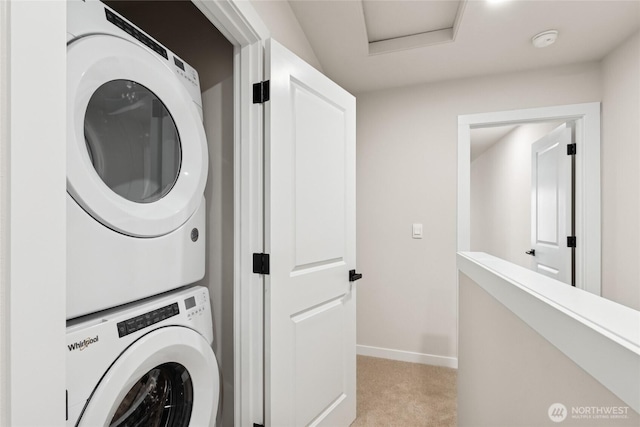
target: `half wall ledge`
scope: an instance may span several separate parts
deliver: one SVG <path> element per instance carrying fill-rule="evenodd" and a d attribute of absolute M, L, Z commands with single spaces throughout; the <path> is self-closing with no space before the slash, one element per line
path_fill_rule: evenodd
<path fill-rule="evenodd" d="M 584 370 L 634 410 L 640 412 L 640 318 L 640 312 L 633 309 L 546 277 L 535 272 L 482 252 L 457 252 L 457 269 L 469 278 Z"/>

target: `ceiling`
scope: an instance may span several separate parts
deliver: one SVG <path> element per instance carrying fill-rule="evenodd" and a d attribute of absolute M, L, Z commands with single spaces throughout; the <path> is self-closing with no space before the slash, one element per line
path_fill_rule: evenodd
<path fill-rule="evenodd" d="M 289 0 L 290 4 L 326 74 L 339 84 L 354 93 L 407 85 L 481 75 L 518 71 L 590 61 L 598 61 L 619 44 L 640 29 L 640 0 L 634 0 L 520 0 L 496 2 L 481 0 Z M 532 47 L 531 37 L 550 28 L 560 31 L 558 41 L 553 45 L 543 49 Z"/>
<path fill-rule="evenodd" d="M 391 1 L 364 1 L 362 4 L 363 12 L 369 43 L 410 36 L 427 32 L 431 32 L 453 27 L 461 1 L 416 1 L 399 3 Z"/>
<path fill-rule="evenodd" d="M 470 144 L 471 160 L 472 162 L 505 138 L 509 134 L 519 128 L 523 123 L 519 124 L 514 124 L 493 126 L 470 128 Z M 543 124 L 549 126 L 553 129 L 565 122 L 564 120 L 549 120 L 551 121 L 535 122 L 537 124 Z M 521 141 L 530 144 L 536 141 L 527 139 L 526 138 L 532 138 L 532 134 L 527 137 Z M 535 124 L 530 121 L 529 124 Z"/>
<path fill-rule="evenodd" d="M 503 126 L 500 126 L 477 128 L 470 129 L 470 135 L 471 161 L 473 161 L 503 138 L 509 133 L 513 131 L 519 125 L 507 125 Z"/>

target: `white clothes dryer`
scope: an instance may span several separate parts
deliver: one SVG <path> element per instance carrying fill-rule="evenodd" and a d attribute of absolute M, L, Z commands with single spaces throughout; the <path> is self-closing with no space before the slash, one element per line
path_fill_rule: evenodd
<path fill-rule="evenodd" d="M 203 195 L 208 169 L 207 143 L 202 121 L 201 96 L 197 72 L 177 56 L 100 1 L 68 1 L 67 90 L 68 123 L 67 162 L 67 320 L 140 299 L 195 282 L 205 275 L 205 209 Z"/>
<path fill-rule="evenodd" d="M 220 382 L 217 362 L 211 346 L 213 339 L 211 312 L 207 289 L 203 287 L 192 287 L 87 316 L 67 322 L 66 334 L 67 426 L 170 426 L 177 427 L 213 425 L 217 414 Z"/>

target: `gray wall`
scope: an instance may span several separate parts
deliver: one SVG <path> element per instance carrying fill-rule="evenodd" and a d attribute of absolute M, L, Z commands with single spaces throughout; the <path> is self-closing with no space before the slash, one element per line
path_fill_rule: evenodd
<path fill-rule="evenodd" d="M 206 275 L 200 284 L 209 288 L 213 314 L 214 338 L 213 348 L 220 366 L 222 391 L 220 408 L 217 425 L 232 426 L 234 417 L 234 332 L 233 328 L 234 284 L 233 280 L 234 260 L 234 162 L 233 83 L 233 76 L 229 76 L 203 93 L 203 105 L 205 128 L 209 146 L 209 171 L 205 195 L 207 211 Z M 224 58 L 219 60 L 232 60 L 232 57 Z"/>
<path fill-rule="evenodd" d="M 475 427 L 576 425 L 585 426 L 636 426 L 640 424 L 640 417 L 632 408 L 626 409 L 627 419 L 575 419 L 570 415 L 560 424 L 550 420 L 548 410 L 553 403 L 562 403 L 571 414 L 574 407 L 578 410 L 582 407 L 628 407 L 626 404 L 485 291 L 470 278 L 460 273 L 459 303 L 460 307 L 459 333 L 460 339 L 458 377 L 458 425 Z M 637 381 L 637 373 L 630 373 L 629 381 Z"/>

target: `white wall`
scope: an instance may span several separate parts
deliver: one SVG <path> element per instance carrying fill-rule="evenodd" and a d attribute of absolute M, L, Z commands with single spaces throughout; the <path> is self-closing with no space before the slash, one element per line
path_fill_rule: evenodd
<path fill-rule="evenodd" d="M 318 70 L 322 71 L 322 67 L 313 50 L 288 1 L 284 0 L 251 0 L 252 5 L 271 33 L 271 37 L 281 43 L 281 44 Z"/>
<path fill-rule="evenodd" d="M 556 68 L 467 79 L 359 94 L 357 122 L 357 234 L 358 268 L 364 275 L 364 279 L 358 282 L 358 344 L 442 357 L 444 362 L 457 357 L 456 213 L 457 115 L 597 101 L 601 100 L 599 63 L 587 63 Z M 415 222 L 424 223 L 424 239 L 418 240 L 411 239 L 411 224 Z M 437 363 L 439 359 L 427 358 Z"/>
<path fill-rule="evenodd" d="M 66 232 L 65 206 L 66 180 L 66 132 L 65 107 L 66 85 L 65 37 L 66 7 L 64 2 L 3 2 L 0 14 L 1 51 L 0 86 L 1 117 L 0 150 L 7 158 L 3 158 L 1 202 L 2 255 L 0 259 L 1 339 L 0 424 L 10 426 L 63 426 L 65 422 L 65 299 L 66 253 L 64 244 Z"/>
<path fill-rule="evenodd" d="M 640 310 L 640 227 L 640 32 L 636 34 L 608 55 L 602 62 L 603 89 L 602 106 L 602 130 L 603 134 L 602 145 L 602 235 L 602 286 L 603 296 L 636 309 Z"/>
<path fill-rule="evenodd" d="M 7 425 L 9 421 L 8 411 L 10 402 L 8 382 L 9 370 L 8 357 L 9 335 L 8 320 L 9 276 L 6 269 L 9 264 L 9 242 L 7 238 L 7 227 L 10 225 L 8 221 L 9 210 L 6 202 L 9 197 L 8 168 L 9 164 L 9 147 L 10 135 L 8 131 L 9 117 L 9 100 L 6 94 L 9 87 L 8 71 L 9 65 L 9 35 L 7 31 L 2 29 L 8 28 L 9 16 L 8 3 L 3 1 L 0 5 L 0 425 Z"/>
<path fill-rule="evenodd" d="M 520 124 L 477 158 L 471 162 L 471 250 L 488 253 L 527 268 L 531 267 L 531 256 L 524 253 L 531 248 L 531 144 L 546 135 L 556 127 L 559 123 Z M 473 131 L 471 142 L 473 145 Z"/>

